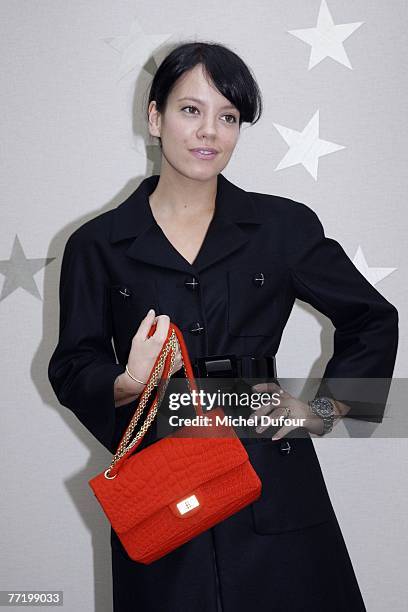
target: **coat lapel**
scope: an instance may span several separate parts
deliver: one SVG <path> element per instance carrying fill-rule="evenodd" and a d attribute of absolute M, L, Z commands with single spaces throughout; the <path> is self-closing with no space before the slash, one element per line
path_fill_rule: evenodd
<path fill-rule="evenodd" d="M 217 191 L 214 215 L 199 252 L 192 265 L 182 256 L 166 237 L 152 214 L 148 197 L 154 191 L 159 179 L 159 175 L 153 175 L 143 180 L 133 194 L 113 211 L 110 238 L 111 244 L 125 239 L 134 238 L 126 251 L 126 255 L 132 258 L 152 265 L 174 269 L 190 274 L 194 271 L 199 272 L 229 255 L 241 247 L 248 241 L 250 236 L 245 230 L 245 224 L 261 224 L 254 201 L 249 193 L 230 182 L 220 173 L 217 177 Z"/>

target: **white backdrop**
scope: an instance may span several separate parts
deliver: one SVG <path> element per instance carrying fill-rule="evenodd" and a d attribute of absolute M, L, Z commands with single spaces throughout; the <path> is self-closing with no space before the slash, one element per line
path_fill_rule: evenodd
<path fill-rule="evenodd" d="M 58 337 L 58 283 L 62 251 L 69 235 L 86 220 L 121 203 L 147 175 L 160 172 L 158 146 L 148 139 L 142 103 L 156 66 L 175 43 L 197 40 L 223 43 L 239 54 L 252 69 L 263 93 L 264 115 L 254 127 L 244 125 L 237 148 L 224 174 L 233 182 L 248 190 L 283 195 L 306 203 L 318 213 L 327 235 L 338 240 L 359 269 L 399 311 L 401 336 L 395 377 L 406 377 L 406 192 L 407 92 L 404 66 L 408 9 L 405 1 L 334 0 L 238 1 L 224 5 L 215 0 L 178 2 L 115 0 L 4 0 L 0 3 L 2 128 L 2 208 L 0 268 L 2 284 L 0 302 L 2 342 L 2 399 L 1 540 L 2 562 L 0 590 L 63 589 L 66 610 L 109 612 L 112 608 L 109 529 L 87 481 L 110 462 L 110 455 L 55 398 L 47 378 L 47 366 Z M 382 439 L 375 424 L 363 424 L 363 439 L 314 439 L 329 490 L 369 612 L 404 611 L 407 599 L 407 439 Z M 298 302 L 286 327 L 277 359 L 279 376 L 320 376 L 331 353 L 333 326 L 323 315 Z"/>

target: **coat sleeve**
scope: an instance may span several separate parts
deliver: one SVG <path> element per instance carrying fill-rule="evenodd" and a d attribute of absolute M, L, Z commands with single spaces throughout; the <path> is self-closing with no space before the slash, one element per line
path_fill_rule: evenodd
<path fill-rule="evenodd" d="M 99 256 L 98 247 L 80 228 L 69 237 L 64 250 L 61 267 L 59 290 L 59 338 L 48 365 L 48 378 L 59 402 L 72 411 L 82 423 L 110 452 L 114 452 L 113 442 L 118 425 L 118 409 L 114 404 L 113 382 L 125 369 L 122 364 L 117 364 L 111 340 L 111 326 L 107 301 L 107 281 L 103 263 L 103 258 Z"/>
<path fill-rule="evenodd" d="M 287 252 L 293 290 L 297 298 L 310 304 L 330 319 L 335 327 L 333 345 L 333 353 L 326 366 L 322 379 L 315 397 L 324 395 L 343 402 L 351 408 L 346 416 L 358 419 L 382 423 L 395 363 L 398 343 L 398 312 L 394 305 L 387 301 L 358 270 L 337 241 L 325 236 L 322 224 L 314 211 L 304 204 L 296 203 L 299 214 L 296 220 L 292 219 L 288 242 L 289 246 Z"/>

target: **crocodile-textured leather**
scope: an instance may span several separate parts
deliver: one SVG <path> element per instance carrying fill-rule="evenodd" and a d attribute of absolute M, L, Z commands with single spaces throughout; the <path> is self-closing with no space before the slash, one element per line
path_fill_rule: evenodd
<path fill-rule="evenodd" d="M 89 483 L 104 512 L 131 559 L 145 564 L 149 564 L 238 511 L 260 497 L 262 486 L 261 481 L 250 463 L 248 453 L 232 428 L 218 425 L 215 429 L 204 427 L 185 427 L 137 452 L 123 458 L 114 478 L 106 478 L 104 472 L 92 478 Z M 194 383 L 190 361 L 180 330 L 171 322 L 177 334 L 190 383 Z M 224 415 L 218 407 L 207 416 L 210 423 L 214 424 L 216 415 Z M 182 510 L 176 505 L 183 501 Z"/>

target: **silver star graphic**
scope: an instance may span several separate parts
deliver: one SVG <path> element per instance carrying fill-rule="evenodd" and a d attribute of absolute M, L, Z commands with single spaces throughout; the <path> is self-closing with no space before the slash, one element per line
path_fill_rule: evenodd
<path fill-rule="evenodd" d="M 106 43 L 121 55 L 119 70 L 119 80 L 135 68 L 140 67 L 149 62 L 153 53 L 166 41 L 172 36 L 170 35 L 156 34 L 149 35 L 145 34 L 136 20 L 131 23 L 129 34 L 103 39 Z"/>
<path fill-rule="evenodd" d="M 41 296 L 33 277 L 39 271 L 56 258 L 36 258 L 28 259 L 25 255 L 17 235 L 15 235 L 11 256 L 9 260 L 0 260 L 0 271 L 5 277 L 0 297 L 0 302 L 4 299 L 18 288 L 21 287 L 36 297 L 41 300 Z"/>
<path fill-rule="evenodd" d="M 133 143 L 131 146 L 137 153 L 147 158 L 150 163 L 154 173 L 160 173 L 161 151 L 158 140 L 150 138 L 149 132 L 147 127 L 147 123 L 142 123 Z M 141 91 L 144 91 L 148 86 L 158 67 L 158 65 L 153 57 L 149 61 L 144 67 L 143 74 L 149 77 L 149 82 L 143 83 L 143 87 L 141 87 Z M 144 101 L 140 97 L 140 106 L 144 105 Z M 149 142 L 151 140 L 151 144 L 145 144 Z"/>
<path fill-rule="evenodd" d="M 362 250 L 361 246 L 359 246 L 353 260 L 354 264 L 363 276 L 374 286 L 379 282 L 388 276 L 398 268 L 372 267 L 368 266 L 368 264 Z"/>
<path fill-rule="evenodd" d="M 275 169 L 278 170 L 300 164 L 317 180 L 318 163 L 319 157 L 326 155 L 345 148 L 344 146 L 328 141 L 319 138 L 319 111 L 318 109 L 302 132 L 277 124 L 273 124 L 290 148 L 284 157 Z"/>
<path fill-rule="evenodd" d="M 287 32 L 307 43 L 312 47 L 309 62 L 308 71 L 327 57 L 329 57 L 341 64 L 351 69 L 352 67 L 345 50 L 343 43 L 355 30 L 361 26 L 364 22 L 359 22 L 335 25 L 327 5 L 326 0 L 322 0 L 319 11 L 317 26 L 313 28 L 291 30 Z"/>

